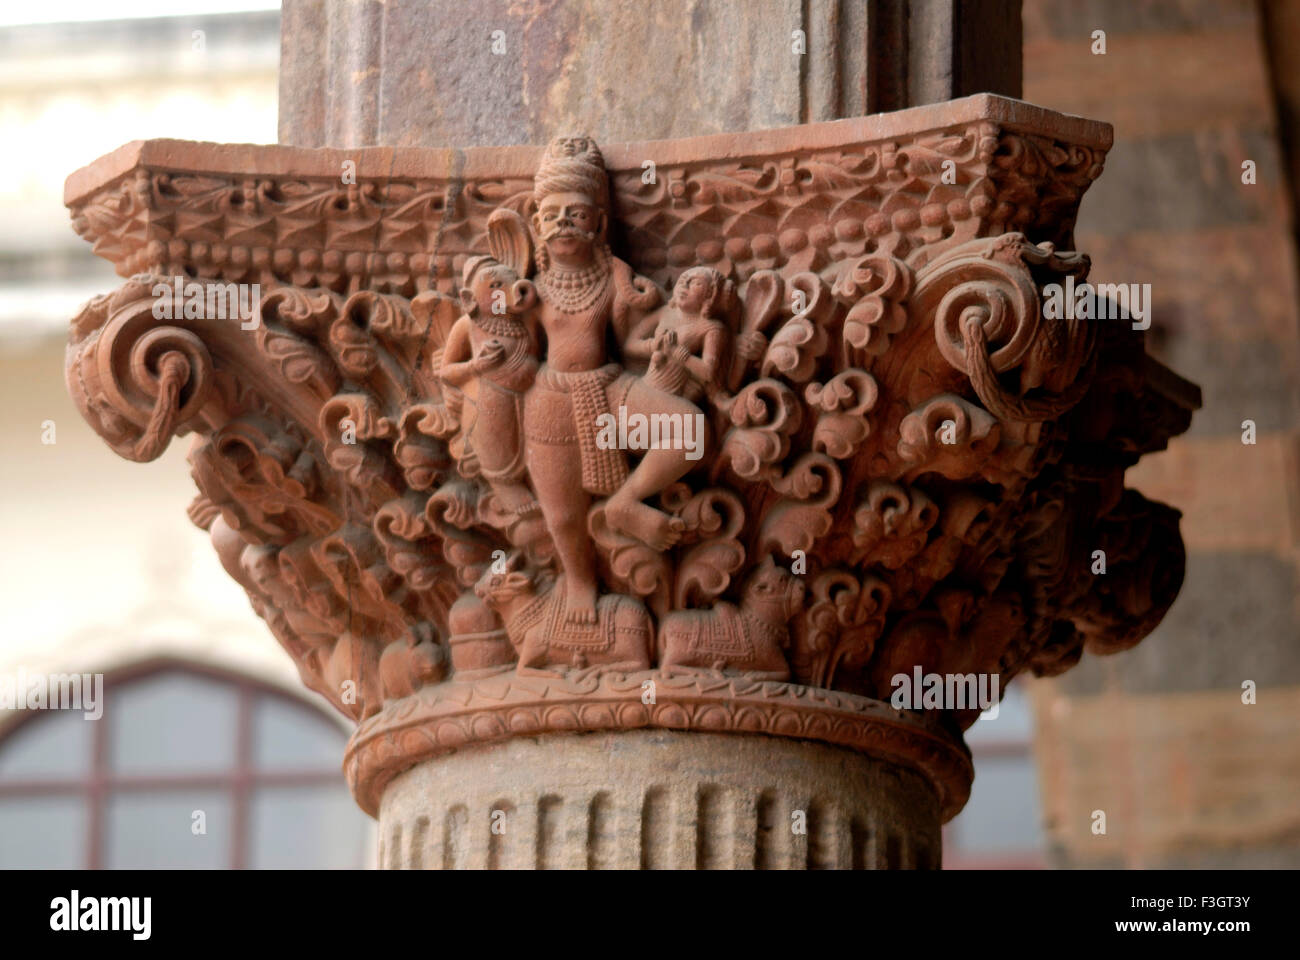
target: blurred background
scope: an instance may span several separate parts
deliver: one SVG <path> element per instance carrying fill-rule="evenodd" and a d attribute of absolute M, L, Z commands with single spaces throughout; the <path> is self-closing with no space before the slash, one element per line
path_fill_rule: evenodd
<path fill-rule="evenodd" d="M 1148 349 L 1205 391 L 1190 433 L 1130 472 L 1130 485 L 1181 509 L 1189 554 L 1186 587 L 1163 625 L 1134 651 L 1111 658 L 1089 658 L 1057 680 L 1016 679 L 996 718 L 983 717 L 968 734 L 978 772 L 970 804 L 945 830 L 945 867 L 1300 866 L 1300 639 L 1296 565 L 1300 509 L 1295 189 L 1300 170 L 1300 0 L 1026 0 L 1023 7 L 1025 100 L 1112 123 L 1117 137 L 1103 175 L 1085 197 L 1076 237 L 1098 280 L 1151 283 L 1156 304 Z M 121 282 L 72 230 L 60 197 L 67 174 L 129 140 L 163 137 L 226 142 L 276 142 L 279 4 L 245 0 L 88 0 L 8 9 L 0 23 L 0 391 L 0 517 L 9 547 L 0 557 L 0 673 L 105 673 L 105 719 L 87 723 L 77 711 L 0 711 L 0 867 L 372 867 L 373 823 L 353 805 L 339 770 L 347 725 L 297 681 L 296 672 L 184 511 L 194 494 L 181 441 L 149 468 L 117 459 L 79 418 L 62 384 L 66 326 L 82 301 Z M 1255 161 L 1257 184 L 1241 184 L 1241 161 Z M 1107 31 L 1107 53 L 1090 52 L 1095 29 Z M 1242 420 L 1254 420 L 1258 442 L 1242 444 Z M 1242 682 L 1258 684 L 1257 703 L 1242 704 Z M 1094 834 L 1095 810 L 1107 812 L 1106 834 Z M 193 811 L 204 811 L 206 833 L 193 832 Z"/>
<path fill-rule="evenodd" d="M 5 6 L 9 20 L 67 14 L 63 22 L 0 25 L 0 128 L 9 146 L 0 154 L 0 392 L 10 413 L 0 425 L 0 516 L 8 545 L 0 562 L 0 671 L 105 673 L 104 720 L 90 723 L 77 711 L 0 711 L 0 867 L 361 867 L 374 863 L 372 821 L 354 805 L 340 771 L 349 724 L 298 681 L 296 670 L 219 563 L 206 536 L 185 517 L 194 492 L 185 460 L 188 442 L 176 442 L 151 470 L 114 458 L 72 407 L 61 374 L 68 321 L 82 301 L 120 285 L 113 269 L 72 232 L 61 194 L 66 174 L 129 140 L 159 137 L 231 142 L 275 142 L 280 39 L 278 3 L 260 3 L 266 9 L 223 12 L 221 0 L 169 0 L 158 4 L 101 2 Z M 44 422 L 54 421 L 54 444 L 41 443 Z M 194 833 L 192 814 L 203 810 L 206 833 Z M 226 7 L 258 7 L 258 0 L 242 0 Z"/>

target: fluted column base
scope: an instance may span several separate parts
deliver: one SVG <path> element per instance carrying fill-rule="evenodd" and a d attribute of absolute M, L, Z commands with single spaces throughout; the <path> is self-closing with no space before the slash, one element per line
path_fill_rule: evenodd
<path fill-rule="evenodd" d="M 517 738 L 466 749 L 423 762 L 394 778 L 384 791 L 380 809 L 380 866 L 392 869 L 827 869 L 938 868 L 941 856 L 939 800 L 925 778 L 911 770 L 855 752 L 811 742 L 774 737 L 651 730 Z"/>

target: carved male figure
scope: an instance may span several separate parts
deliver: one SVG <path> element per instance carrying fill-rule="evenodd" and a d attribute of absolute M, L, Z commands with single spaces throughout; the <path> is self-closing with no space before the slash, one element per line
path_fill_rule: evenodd
<path fill-rule="evenodd" d="M 649 449 L 630 473 L 624 451 L 604 448 L 596 442 L 598 416 L 625 406 L 629 414 L 694 416 L 700 412 L 695 405 L 632 375 L 610 359 L 607 342 L 611 335 L 621 345 L 659 300 L 658 289 L 611 253 L 605 240 L 608 223 L 608 183 L 599 149 L 587 137 L 559 138 L 550 144 L 535 178 L 533 229 L 539 244 L 536 282 L 542 301 L 540 320 L 546 339 L 545 360 L 525 401 L 526 464 L 565 575 L 566 620 L 573 623 L 595 623 L 597 583 L 594 548 L 586 526 L 593 495 L 608 497 L 604 514 L 611 529 L 662 551 L 680 539 L 683 523 L 643 502 L 682 476 L 692 464 L 683 449 Z"/>

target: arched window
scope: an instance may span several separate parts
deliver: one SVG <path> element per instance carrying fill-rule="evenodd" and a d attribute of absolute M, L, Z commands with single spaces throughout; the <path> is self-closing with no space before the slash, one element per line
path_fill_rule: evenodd
<path fill-rule="evenodd" d="M 81 710 L 31 711 L 0 731 L 0 868 L 356 868 L 366 865 L 371 826 L 350 797 L 340 769 L 346 734 L 331 717 L 276 688 L 243 676 L 169 660 L 146 663 L 104 677 L 102 718 L 89 720 Z"/>

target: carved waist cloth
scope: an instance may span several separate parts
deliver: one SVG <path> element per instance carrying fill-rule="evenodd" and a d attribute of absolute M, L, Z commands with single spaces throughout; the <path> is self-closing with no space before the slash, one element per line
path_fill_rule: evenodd
<path fill-rule="evenodd" d="M 559 446 L 577 446 L 581 464 L 583 489 L 593 494 L 609 495 L 620 489 L 629 474 L 625 453 L 617 448 L 602 448 L 597 442 L 599 416 L 612 413 L 608 388 L 623 376 L 621 365 L 614 363 L 589 371 L 561 372 L 544 365 L 540 367 L 525 403 L 525 433 L 527 442 Z"/>

